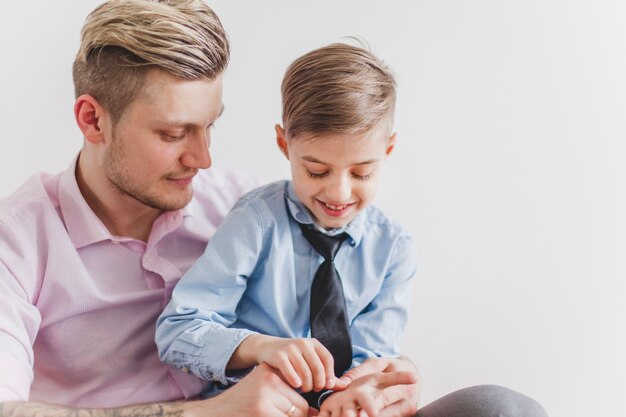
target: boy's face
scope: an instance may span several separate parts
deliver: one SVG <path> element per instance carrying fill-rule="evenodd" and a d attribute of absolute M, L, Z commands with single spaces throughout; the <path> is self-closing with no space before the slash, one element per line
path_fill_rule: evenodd
<path fill-rule="evenodd" d="M 373 199 L 378 189 L 379 174 L 382 163 L 395 144 L 395 135 L 389 136 L 387 123 L 381 123 L 366 133 L 349 135 L 339 134 L 325 134 L 320 136 L 304 133 L 288 141 L 285 137 L 283 128 L 277 126 L 277 142 L 280 149 L 290 161 L 294 188 L 296 195 L 312 214 L 316 223 L 323 228 L 336 228 L 343 227 L 356 217 Z"/>

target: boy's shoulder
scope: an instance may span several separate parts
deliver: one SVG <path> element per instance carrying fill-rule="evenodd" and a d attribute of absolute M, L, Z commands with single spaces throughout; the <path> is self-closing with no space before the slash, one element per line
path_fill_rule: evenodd
<path fill-rule="evenodd" d="M 404 238 L 411 239 L 411 238 L 407 230 L 397 221 L 393 219 L 382 210 L 374 205 L 370 205 L 364 210 L 363 217 L 364 215 L 363 226 L 364 234 L 373 234 L 377 236 L 377 238 L 387 238 L 391 239 Z"/>
<path fill-rule="evenodd" d="M 283 204 L 289 182 L 288 180 L 278 180 L 258 187 L 251 190 L 244 194 L 240 199 L 240 203 L 257 205 L 261 204 L 270 205 L 275 205 L 276 203 Z"/>

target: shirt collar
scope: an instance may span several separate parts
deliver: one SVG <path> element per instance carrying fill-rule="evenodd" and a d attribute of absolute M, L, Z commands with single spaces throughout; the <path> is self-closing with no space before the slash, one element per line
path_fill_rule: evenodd
<path fill-rule="evenodd" d="M 307 225 L 312 224 L 318 230 L 325 234 L 333 236 L 344 232 L 348 234 L 352 240 L 351 244 L 355 246 L 359 244 L 363 235 L 363 231 L 366 215 L 366 209 L 360 213 L 349 223 L 341 228 L 327 230 L 316 225 L 310 212 L 298 198 L 295 193 L 292 181 L 287 181 L 285 197 L 289 214 L 296 222 Z"/>
<path fill-rule="evenodd" d="M 76 167 L 80 153 L 62 174 L 59 183 L 58 193 L 60 210 L 69 236 L 75 247 L 79 249 L 98 242 L 110 240 L 119 242 L 135 240 L 131 238 L 115 236 L 111 234 L 107 228 L 92 210 L 84 198 L 78 186 L 76 178 Z M 185 217 L 194 215 L 197 210 L 193 201 L 183 209 L 164 213 L 154 222 L 153 230 L 157 224 L 178 224 L 177 219 L 181 214 Z"/>

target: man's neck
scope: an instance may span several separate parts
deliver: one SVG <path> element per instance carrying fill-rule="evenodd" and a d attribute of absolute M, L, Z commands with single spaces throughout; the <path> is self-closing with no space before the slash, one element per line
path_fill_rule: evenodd
<path fill-rule="evenodd" d="M 144 204 L 128 195 L 123 194 L 110 183 L 98 167 L 97 161 L 88 161 L 89 157 L 83 152 L 79 157 L 75 172 L 77 183 L 81 193 L 92 210 L 107 228 L 112 235 L 122 237 L 128 237 L 147 242 L 154 222 L 161 212 Z"/>

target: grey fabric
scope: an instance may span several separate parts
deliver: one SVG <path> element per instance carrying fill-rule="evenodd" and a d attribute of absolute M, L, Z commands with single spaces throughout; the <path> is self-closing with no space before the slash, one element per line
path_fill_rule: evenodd
<path fill-rule="evenodd" d="M 510 389 L 494 385 L 482 385 L 466 388 L 449 394 L 433 402 L 418 410 L 416 417 L 548 417 L 542 406 L 534 400 Z"/>

